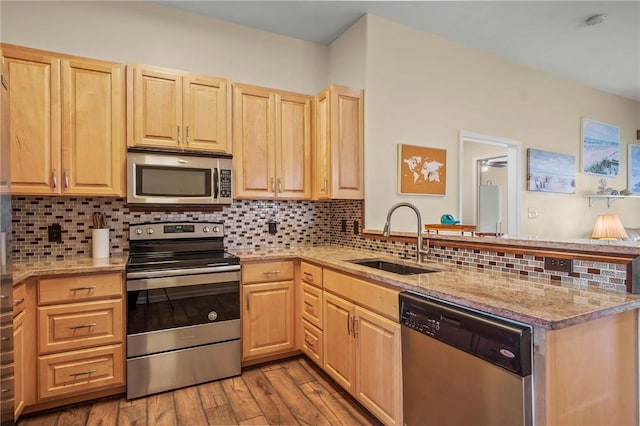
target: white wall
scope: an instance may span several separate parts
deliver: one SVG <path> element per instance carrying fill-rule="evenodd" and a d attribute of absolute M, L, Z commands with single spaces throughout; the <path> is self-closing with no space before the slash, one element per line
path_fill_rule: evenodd
<path fill-rule="evenodd" d="M 382 229 L 388 208 L 398 201 L 414 202 L 421 211 L 424 223 L 438 223 L 442 213 L 458 213 L 458 138 L 460 130 L 522 141 L 522 174 L 521 235 L 549 238 L 585 238 L 590 232 L 598 214 L 613 212 L 618 213 L 626 226 L 640 226 L 640 199 L 619 200 L 609 210 L 602 201 L 589 208 L 584 194 L 596 191 L 599 177 L 577 173 L 577 195 L 526 192 L 526 149 L 531 147 L 576 155 L 580 159 L 581 117 L 587 117 L 621 127 L 621 164 L 619 177 L 608 181 L 613 188 L 622 189 L 627 185 L 627 144 L 636 142 L 635 134 L 640 122 L 640 103 L 603 92 L 481 52 L 431 34 L 425 33 L 370 15 L 367 20 L 365 155 L 365 226 L 370 229 Z M 447 149 L 447 183 L 445 196 L 400 196 L 396 188 L 396 146 L 399 142 Z M 415 232 L 415 220 L 409 209 L 394 216 L 393 229 Z M 537 219 L 526 219 L 526 212 L 529 207 L 537 208 L 539 215 Z"/>
<path fill-rule="evenodd" d="M 125 63 L 138 62 L 229 78 L 235 81 L 310 94 L 318 93 L 327 83 L 327 46 L 278 35 L 141 1 L 2 1 L 1 37 L 3 42 L 47 50 Z"/>
<path fill-rule="evenodd" d="M 368 15 L 364 15 L 334 41 L 329 45 L 328 58 L 328 81 L 333 84 L 337 84 L 351 87 L 361 89 L 365 88 L 366 79 L 367 20 Z"/>

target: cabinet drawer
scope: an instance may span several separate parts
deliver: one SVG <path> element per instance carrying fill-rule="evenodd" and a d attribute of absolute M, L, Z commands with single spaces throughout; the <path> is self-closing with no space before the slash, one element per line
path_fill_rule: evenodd
<path fill-rule="evenodd" d="M 76 395 L 101 388 L 124 384 L 123 344 L 115 345 L 39 357 L 38 362 L 38 390 L 40 398 L 45 398 Z"/>
<path fill-rule="evenodd" d="M 311 264 L 307 263 L 303 261 L 301 264 L 301 277 L 303 281 L 315 286 L 322 288 L 322 281 L 323 277 L 322 272 L 322 268 L 318 266 Z"/>
<path fill-rule="evenodd" d="M 322 331 L 307 321 L 303 320 L 302 322 L 303 332 L 302 351 L 313 361 L 322 368 L 323 340 Z"/>
<path fill-rule="evenodd" d="M 38 308 L 39 352 L 40 354 L 84 348 L 101 345 L 123 342 L 122 309 L 122 300 L 109 300 L 105 301 L 50 306 Z"/>
<path fill-rule="evenodd" d="M 302 317 L 318 328 L 322 329 L 322 290 L 302 282 L 302 308 L 301 306 Z"/>
<path fill-rule="evenodd" d="M 272 262 L 250 263 L 242 265 L 242 277 L 243 283 L 251 283 L 260 282 L 279 281 L 292 280 L 294 275 L 293 270 L 293 261 L 279 261 L 277 262 Z"/>
<path fill-rule="evenodd" d="M 38 298 L 39 304 L 59 303 L 90 300 L 107 297 L 115 297 L 122 296 L 123 290 L 122 277 L 122 273 L 107 273 L 105 274 L 98 274 L 69 276 L 57 278 L 52 278 L 40 279 L 38 283 Z"/>
<path fill-rule="evenodd" d="M 399 308 L 399 302 L 398 300 L 399 290 L 394 290 L 384 286 L 384 285 L 366 281 L 328 269 L 324 269 L 323 274 L 323 281 L 324 289 L 334 293 L 384 316 L 394 321 L 398 322 Z"/>
<path fill-rule="evenodd" d="M 23 282 L 14 287 L 13 288 L 13 316 L 15 317 L 25 309 L 26 303 L 26 284 Z"/>

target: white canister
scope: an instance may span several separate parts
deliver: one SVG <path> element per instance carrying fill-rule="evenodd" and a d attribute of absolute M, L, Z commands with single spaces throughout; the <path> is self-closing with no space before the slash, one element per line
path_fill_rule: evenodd
<path fill-rule="evenodd" d="M 94 228 L 92 231 L 92 254 L 93 258 L 109 258 L 109 228 Z"/>

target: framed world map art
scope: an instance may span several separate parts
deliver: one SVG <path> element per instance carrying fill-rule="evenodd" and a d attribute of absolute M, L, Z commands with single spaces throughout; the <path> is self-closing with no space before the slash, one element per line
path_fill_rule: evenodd
<path fill-rule="evenodd" d="M 404 194 L 445 195 L 446 191 L 446 150 L 434 148 L 410 145 L 398 144 L 398 177 L 399 193 Z"/>

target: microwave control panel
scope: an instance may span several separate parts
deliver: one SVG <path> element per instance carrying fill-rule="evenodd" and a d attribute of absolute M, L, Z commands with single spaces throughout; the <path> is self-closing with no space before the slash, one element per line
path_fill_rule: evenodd
<path fill-rule="evenodd" d="M 220 193 L 219 198 L 231 198 L 232 185 L 231 176 L 231 169 L 220 169 Z"/>

